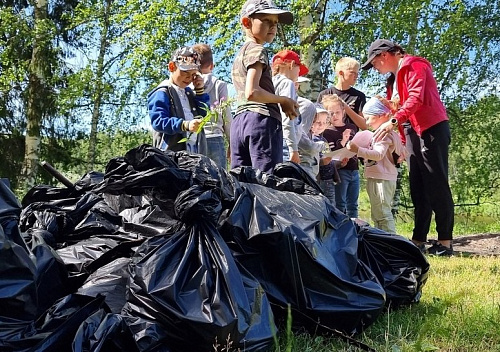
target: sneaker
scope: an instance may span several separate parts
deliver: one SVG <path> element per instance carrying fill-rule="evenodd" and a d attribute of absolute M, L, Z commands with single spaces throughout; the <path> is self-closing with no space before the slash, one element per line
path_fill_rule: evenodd
<path fill-rule="evenodd" d="M 451 256 L 454 254 L 453 251 L 453 247 L 451 244 L 450 248 L 446 247 L 440 243 L 436 242 L 432 244 L 432 246 L 427 249 L 427 253 L 431 255 L 440 256 Z"/>
<path fill-rule="evenodd" d="M 417 248 L 421 251 L 422 254 L 426 254 L 427 253 L 427 249 L 426 248 L 425 243 L 420 243 L 422 244 L 415 244 Z"/>

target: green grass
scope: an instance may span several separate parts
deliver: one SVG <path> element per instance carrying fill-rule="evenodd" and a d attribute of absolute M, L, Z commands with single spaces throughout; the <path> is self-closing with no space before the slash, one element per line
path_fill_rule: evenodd
<path fill-rule="evenodd" d="M 355 338 L 380 352 L 413 351 L 500 351 L 500 257 L 453 257 L 451 258 L 429 258 L 431 266 L 429 278 L 423 290 L 421 301 L 417 304 L 394 311 L 390 310 L 380 316 L 377 321 L 360 335 Z M 307 351 L 315 352 L 338 351 L 358 351 L 360 350 L 338 339 L 304 334 L 288 335 L 284 331 L 280 335 L 280 345 L 274 351 L 285 351 L 290 350 L 298 352 Z"/>

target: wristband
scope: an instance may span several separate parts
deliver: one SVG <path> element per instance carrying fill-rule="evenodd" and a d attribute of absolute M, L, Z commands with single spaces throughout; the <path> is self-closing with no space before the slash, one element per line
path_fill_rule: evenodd
<path fill-rule="evenodd" d="M 189 131 L 189 121 L 183 121 L 182 125 L 181 126 L 181 131 L 183 131 L 184 132 Z"/>

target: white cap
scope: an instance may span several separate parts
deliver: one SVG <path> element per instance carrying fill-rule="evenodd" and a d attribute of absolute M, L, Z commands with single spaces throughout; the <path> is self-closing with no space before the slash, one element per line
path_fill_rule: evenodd
<path fill-rule="evenodd" d="M 309 82 L 310 80 L 309 78 L 302 76 L 300 76 L 298 77 L 296 82 L 298 83 Z"/>

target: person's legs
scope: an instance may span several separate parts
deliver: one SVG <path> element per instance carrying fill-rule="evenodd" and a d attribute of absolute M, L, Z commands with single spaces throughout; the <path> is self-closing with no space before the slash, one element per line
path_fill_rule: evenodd
<path fill-rule="evenodd" d="M 225 147 L 224 142 L 224 138 L 221 136 L 214 137 L 207 137 L 207 156 L 211 159 L 218 165 L 227 170 L 227 161 Z"/>
<path fill-rule="evenodd" d="M 349 181 L 347 186 L 346 199 L 346 211 L 347 215 L 351 218 L 358 218 L 358 202 L 360 186 L 359 171 L 357 170 L 349 170 Z"/>
<path fill-rule="evenodd" d="M 424 146 L 422 154 L 425 168 L 424 175 L 425 192 L 429 200 L 431 207 L 435 214 L 436 230 L 438 234 L 438 241 L 447 247 L 451 244 L 454 222 L 454 204 L 448 180 L 448 148 L 451 138 L 448 121 L 444 121 L 436 125 L 425 131 L 422 135 Z"/>
<path fill-rule="evenodd" d="M 332 179 L 328 180 L 320 180 L 319 184 L 324 193 L 324 196 L 329 199 L 332 205 L 334 206 L 336 205 L 335 194 L 335 185 Z"/>
<path fill-rule="evenodd" d="M 335 186 L 335 200 L 336 206 L 339 211 L 343 213 L 346 213 L 346 201 L 349 178 L 348 170 L 344 170 L 340 169 L 339 168 L 338 173 L 340 180 Z"/>
<path fill-rule="evenodd" d="M 406 142 L 406 146 L 408 154 L 407 161 L 409 172 L 410 195 L 414 206 L 414 226 L 412 240 L 417 245 L 427 241 L 427 235 L 429 231 L 432 214 L 432 210 L 424 188 L 423 170 L 424 166 L 422 152 L 423 142 L 421 139 L 411 127 L 405 127 Z"/>
<path fill-rule="evenodd" d="M 252 115 L 246 118 L 252 118 L 253 122 L 246 125 L 244 133 L 245 134 L 245 138 L 248 142 L 249 150 L 252 166 L 253 167 L 267 173 L 271 173 L 276 164 L 283 162 L 283 150 L 282 146 L 283 142 L 283 134 L 281 122 L 274 118 L 261 115 L 253 112 Z"/>
<path fill-rule="evenodd" d="M 246 138 L 245 131 L 246 124 L 250 123 L 253 116 L 259 114 L 247 112 L 243 112 L 235 116 L 231 124 L 231 137 L 230 141 L 231 163 L 231 168 L 235 168 L 241 166 L 252 166 L 252 162 L 250 156 L 248 143 Z"/>
<path fill-rule="evenodd" d="M 366 188 L 370 199 L 371 215 L 375 227 L 392 234 L 396 234 L 395 224 L 391 209 L 391 205 L 396 185 L 395 181 L 372 179 L 367 179 Z"/>

